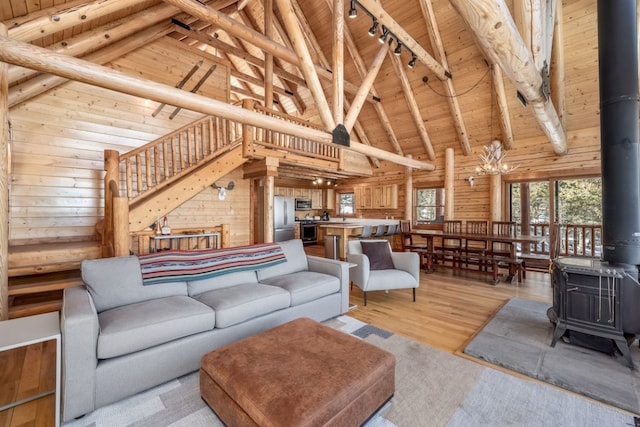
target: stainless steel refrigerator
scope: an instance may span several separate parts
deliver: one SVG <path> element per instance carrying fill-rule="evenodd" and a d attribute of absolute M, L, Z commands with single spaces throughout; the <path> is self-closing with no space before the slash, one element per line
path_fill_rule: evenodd
<path fill-rule="evenodd" d="M 274 241 L 276 242 L 294 239 L 295 235 L 295 214 L 294 210 L 295 206 L 295 199 L 290 197 L 274 196 Z"/>

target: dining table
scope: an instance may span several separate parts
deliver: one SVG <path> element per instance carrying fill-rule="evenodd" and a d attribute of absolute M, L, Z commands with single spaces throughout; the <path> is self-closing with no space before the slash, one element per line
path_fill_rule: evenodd
<path fill-rule="evenodd" d="M 458 239 L 462 242 L 467 240 L 476 242 L 481 241 L 487 242 L 487 247 L 490 247 L 492 243 L 504 243 L 508 245 L 510 252 L 510 259 L 517 260 L 517 244 L 537 244 L 546 240 L 548 236 L 517 234 L 508 235 L 502 234 L 494 234 L 490 233 L 486 234 L 470 233 L 464 231 L 460 232 L 446 232 L 442 230 L 424 229 L 414 229 L 409 233 L 413 236 L 420 237 L 425 239 L 425 250 L 427 254 L 434 254 L 434 241 L 436 238 L 443 239 Z M 507 282 L 513 278 L 514 272 L 510 266 Z"/>

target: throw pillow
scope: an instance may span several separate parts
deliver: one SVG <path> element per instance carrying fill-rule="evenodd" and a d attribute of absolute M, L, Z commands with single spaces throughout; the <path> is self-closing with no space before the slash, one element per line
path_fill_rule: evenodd
<path fill-rule="evenodd" d="M 371 242 L 361 241 L 362 252 L 369 258 L 370 264 L 370 270 L 374 270 L 393 269 L 394 267 L 391 255 L 391 251 L 388 242 L 384 241 L 375 241 Z"/>

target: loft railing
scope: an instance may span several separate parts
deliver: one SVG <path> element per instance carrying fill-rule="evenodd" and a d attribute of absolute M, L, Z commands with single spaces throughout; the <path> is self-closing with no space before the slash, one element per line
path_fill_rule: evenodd
<path fill-rule="evenodd" d="M 252 127 L 253 131 L 253 141 L 265 147 L 279 150 L 283 149 L 289 152 L 320 159 L 339 162 L 342 150 L 337 146 L 314 141 L 283 133 L 266 129 L 256 127 Z M 254 102 L 253 109 L 257 112 L 302 126 L 319 130 L 323 130 L 323 128 L 302 119 L 266 108 Z"/>

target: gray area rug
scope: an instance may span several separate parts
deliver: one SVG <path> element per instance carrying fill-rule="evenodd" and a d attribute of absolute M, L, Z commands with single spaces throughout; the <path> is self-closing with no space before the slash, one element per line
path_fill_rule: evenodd
<path fill-rule="evenodd" d="M 396 358 L 396 392 L 392 400 L 369 421 L 366 427 L 459 426 L 598 426 L 628 426 L 634 424 L 633 417 L 615 409 L 542 384 L 517 378 L 454 355 L 440 351 L 366 324 L 347 316 L 342 316 L 324 323 L 330 326 L 359 337 L 394 354 Z M 133 426 L 148 427 L 171 426 L 222 426 L 222 424 L 200 397 L 197 372 L 196 372 L 95 411 L 79 420 L 64 424 L 65 427 L 98 427 Z"/>
<path fill-rule="evenodd" d="M 640 352 L 636 344 L 631 348 L 632 358 L 637 369 L 633 371 L 621 362 L 621 357 L 607 354 L 559 341 L 554 348 L 550 347 L 553 334 L 553 327 L 546 315 L 549 304 L 542 303 L 516 298 L 512 298 L 467 346 L 464 350 L 465 354 L 472 356 L 526 375 L 635 413 L 640 413 L 640 376 L 638 372 L 640 368 Z"/>

